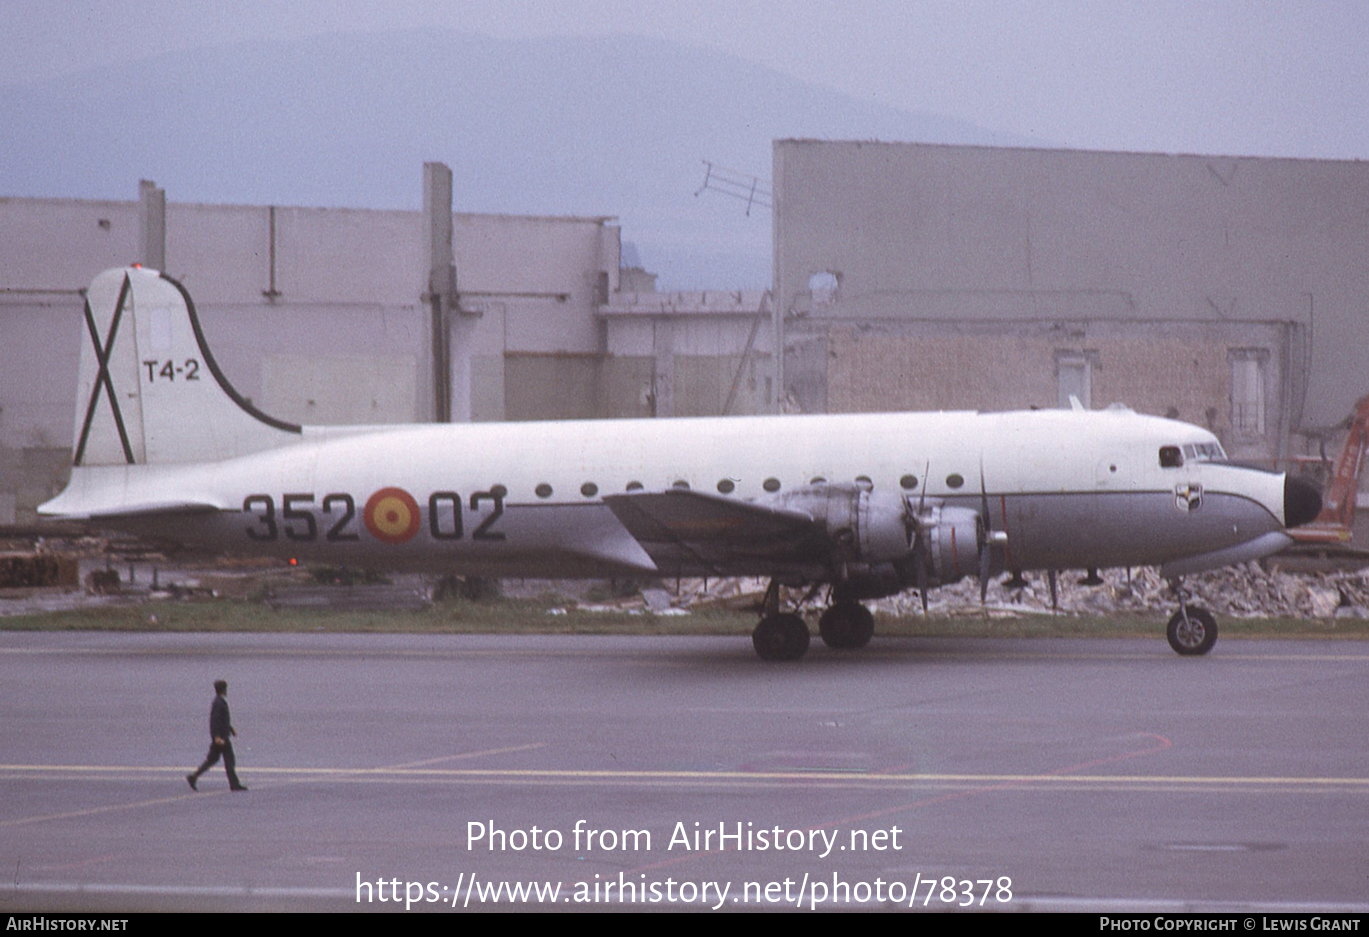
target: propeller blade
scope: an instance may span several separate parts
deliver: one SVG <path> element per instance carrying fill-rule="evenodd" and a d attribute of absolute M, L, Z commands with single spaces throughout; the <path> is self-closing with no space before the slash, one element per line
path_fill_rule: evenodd
<path fill-rule="evenodd" d="M 991 562 L 989 542 L 985 539 L 979 547 L 979 568 L 978 573 L 981 605 L 986 604 Z"/>
<path fill-rule="evenodd" d="M 923 531 L 919 523 L 915 538 L 913 550 L 913 560 L 916 572 L 916 582 L 920 597 L 924 615 L 927 615 L 928 608 L 926 558 L 926 550 Z"/>
<path fill-rule="evenodd" d="M 930 473 L 930 460 L 924 464 L 924 474 L 920 488 L 915 520 L 916 530 L 913 548 L 913 560 L 915 565 L 917 586 L 924 615 L 928 612 L 926 557 L 926 548 L 923 521 L 928 480 Z"/>
<path fill-rule="evenodd" d="M 984 526 L 986 533 L 992 531 L 992 523 L 986 486 L 986 479 L 982 454 L 981 453 L 980 464 L 981 510 Z"/>
<path fill-rule="evenodd" d="M 980 461 L 981 521 L 978 532 L 979 538 L 978 550 L 979 567 L 978 571 L 981 605 L 986 604 L 991 562 L 992 523 L 987 492 L 983 458 L 981 453 Z"/>

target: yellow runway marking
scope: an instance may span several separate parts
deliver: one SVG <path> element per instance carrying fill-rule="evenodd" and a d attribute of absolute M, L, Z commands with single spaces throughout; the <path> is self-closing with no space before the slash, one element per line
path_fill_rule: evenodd
<path fill-rule="evenodd" d="M 83 810 L 5 820 L 0 820 L 0 828 L 17 826 L 40 822 L 75 818 L 116 811 L 136 809 L 208 796 L 220 796 L 232 792 L 219 789 L 200 792 L 191 791 L 173 796 L 90 808 Z M 148 772 L 160 775 L 168 773 L 183 774 L 182 768 L 159 767 L 24 765 L 0 765 L 0 776 L 8 771 L 21 772 L 20 776 L 32 777 L 41 774 L 68 774 L 74 772 L 87 777 L 100 773 L 118 775 L 112 778 L 106 777 L 97 780 L 123 780 L 130 775 Z M 423 765 L 449 760 L 479 757 L 541 748 L 547 743 L 531 743 L 523 745 L 455 754 L 408 764 L 361 770 L 380 773 L 413 771 Z M 291 776 L 285 783 L 298 783 L 323 777 L 345 777 L 359 769 L 278 769 L 265 768 L 261 773 Z M 253 775 L 259 770 L 253 767 Z"/>
<path fill-rule="evenodd" d="M 61 813 L 18 818 L 10 820 L 0 821 L 0 828 L 19 826 L 34 823 L 85 817 L 105 813 L 173 803 L 189 798 L 199 796 L 193 792 L 180 795 L 111 805 Z M 226 790 L 205 793 L 210 796 L 230 793 Z"/>
<path fill-rule="evenodd" d="M 744 785 L 795 785 L 808 787 L 901 790 L 932 787 L 984 792 L 1101 787 L 1152 790 L 1243 788 L 1255 791 L 1328 789 L 1352 794 L 1369 793 L 1369 778 L 1333 777 L 1188 776 L 1160 775 L 962 774 L 834 772 L 826 771 L 723 771 L 500 769 L 443 769 L 401 765 L 369 768 L 300 768 L 252 766 L 252 775 L 277 778 L 277 784 L 267 783 L 261 790 L 325 780 L 373 783 L 511 783 L 565 785 L 627 785 L 687 787 L 729 784 Z M 127 781 L 150 775 L 157 779 L 183 776 L 183 767 L 151 766 L 0 764 L 0 776 L 15 779 L 77 778 L 98 781 Z M 72 819 L 174 803 L 193 798 L 230 795 L 229 790 L 219 789 L 0 821 L 1 828 Z M 526 750 L 546 743 L 535 744 L 448 756 L 433 761 Z"/>
<path fill-rule="evenodd" d="M 418 768 L 445 761 L 472 758 L 491 755 L 533 750 L 544 747 L 548 743 L 531 743 L 523 745 L 503 748 L 461 753 L 391 766 L 393 770 L 404 770 Z"/>

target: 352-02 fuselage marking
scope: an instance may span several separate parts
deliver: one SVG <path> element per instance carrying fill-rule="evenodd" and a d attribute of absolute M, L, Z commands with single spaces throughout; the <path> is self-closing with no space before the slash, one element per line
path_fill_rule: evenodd
<path fill-rule="evenodd" d="M 357 518 L 356 498 L 348 492 L 331 492 L 317 499 L 314 492 L 284 493 L 278 502 L 272 494 L 254 493 L 243 498 L 242 511 L 254 519 L 242 529 L 249 540 L 264 544 L 283 540 L 306 543 L 322 540 L 332 543 L 356 542 L 361 539 L 355 523 Z M 362 525 L 373 538 L 385 544 L 399 544 L 411 540 L 422 527 L 422 516 L 416 499 L 402 488 L 385 487 L 369 496 L 362 511 Z M 433 541 L 459 541 L 466 537 L 467 520 L 462 496 L 454 491 L 432 491 L 427 500 L 428 531 Z M 497 542 L 506 540 L 506 533 L 495 526 L 504 513 L 505 491 L 498 485 L 493 490 L 472 492 L 468 501 L 472 521 L 478 521 L 470 533 L 470 540 Z"/>

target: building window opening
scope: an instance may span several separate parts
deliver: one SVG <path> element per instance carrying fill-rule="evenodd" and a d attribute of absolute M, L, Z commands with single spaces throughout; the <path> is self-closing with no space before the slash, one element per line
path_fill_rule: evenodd
<path fill-rule="evenodd" d="M 1076 351 L 1056 351 L 1055 359 L 1058 398 L 1057 405 L 1063 409 L 1073 409 L 1072 399 L 1077 399 L 1085 409 L 1092 409 L 1092 378 L 1096 363 L 1096 353 Z"/>
<path fill-rule="evenodd" d="M 1231 425 L 1235 436 L 1244 438 L 1263 437 L 1266 431 L 1266 371 L 1269 354 L 1267 349 L 1234 349 L 1229 352 L 1231 372 Z"/>
<path fill-rule="evenodd" d="M 837 301 L 840 285 L 840 274 L 833 271 L 818 271 L 809 276 L 808 285 L 813 310 L 820 310 L 833 306 Z"/>

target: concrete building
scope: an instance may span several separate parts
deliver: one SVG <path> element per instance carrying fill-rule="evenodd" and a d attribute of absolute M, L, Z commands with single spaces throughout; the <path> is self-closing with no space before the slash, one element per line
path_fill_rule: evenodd
<path fill-rule="evenodd" d="M 1342 420 L 1369 389 L 1369 163 L 1231 158 L 782 139 L 773 145 L 775 298 L 785 345 L 784 386 L 793 406 L 806 411 L 1062 406 L 1075 395 L 1088 407 L 1123 401 L 1138 410 L 1170 416 L 1211 427 L 1234 457 L 1276 463 L 1303 448 L 1298 431 Z"/>
<path fill-rule="evenodd" d="M 770 412 L 774 395 L 771 331 L 772 314 L 767 290 L 694 292 L 619 292 L 598 312 L 606 327 L 606 397 L 621 402 L 612 416 L 698 416 Z M 643 389 L 633 404 L 633 388 Z"/>

